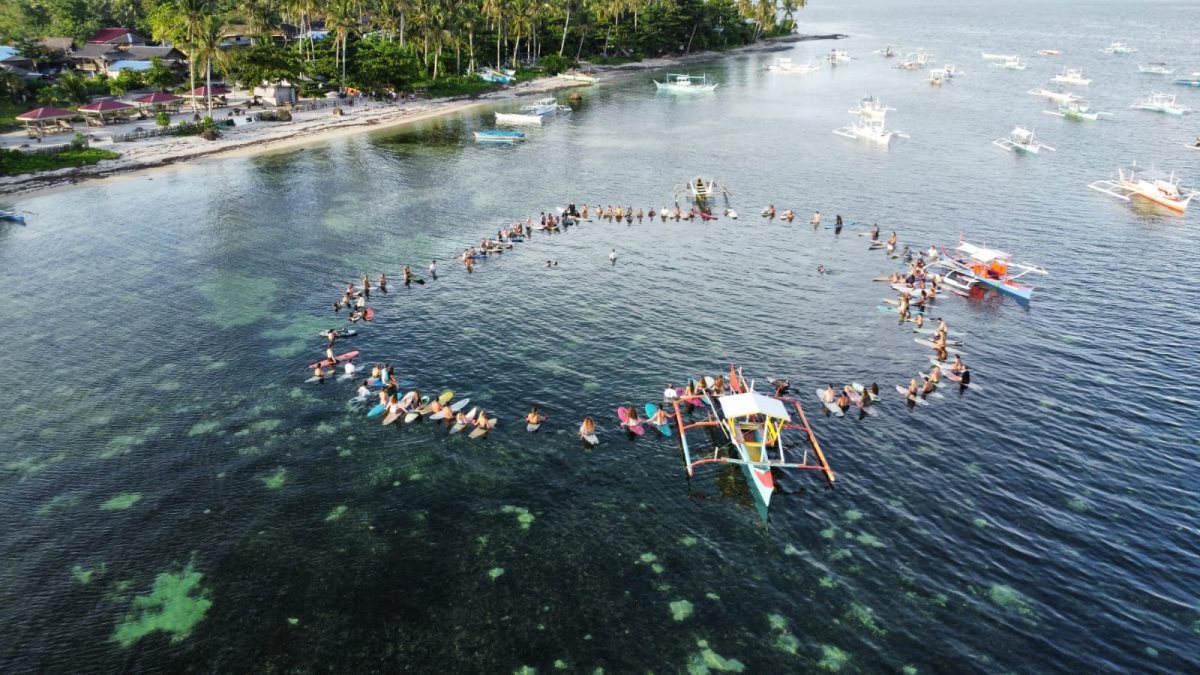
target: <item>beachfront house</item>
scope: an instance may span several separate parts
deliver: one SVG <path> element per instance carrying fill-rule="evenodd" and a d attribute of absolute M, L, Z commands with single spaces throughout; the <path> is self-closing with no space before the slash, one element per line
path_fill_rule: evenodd
<path fill-rule="evenodd" d="M 279 83 L 273 84 L 265 84 L 254 87 L 253 94 L 257 97 L 261 98 L 264 103 L 276 106 L 282 106 L 288 104 L 296 104 L 298 97 L 298 92 L 297 87 L 286 81 L 280 81 Z"/>
<path fill-rule="evenodd" d="M 181 71 L 186 66 L 186 55 L 171 45 L 156 46 L 131 44 L 116 46 L 105 44 L 90 43 L 74 51 L 69 57 L 77 70 L 95 74 L 107 74 L 116 75 L 122 70 L 146 71 L 151 67 L 153 58 L 158 57 L 165 66 Z"/>
<path fill-rule="evenodd" d="M 295 42 L 299 36 L 299 31 L 296 27 L 283 22 L 279 26 L 270 28 L 266 34 L 253 34 L 247 25 L 241 24 L 232 24 L 225 27 L 222 34 L 221 47 L 246 46 L 256 43 L 262 43 L 269 40 L 279 46 L 283 46 Z"/>

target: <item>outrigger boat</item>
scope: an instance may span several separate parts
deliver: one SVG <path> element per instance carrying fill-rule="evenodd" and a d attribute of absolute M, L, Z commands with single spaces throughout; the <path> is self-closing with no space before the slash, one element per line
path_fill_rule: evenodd
<path fill-rule="evenodd" d="M 1016 280 L 1030 274 L 1048 275 L 1047 271 L 1041 267 L 1013 261 L 1011 254 L 999 250 L 977 246 L 961 240 L 954 250 L 960 255 L 944 250 L 944 254 L 936 263 L 980 284 L 993 288 L 1027 302 L 1031 299 L 1035 287 L 1016 282 Z M 1009 272 L 1013 269 L 1021 270 L 1014 275 Z"/>
<path fill-rule="evenodd" d="M 748 386 L 732 365 L 729 372 L 730 394 L 714 397 L 703 394 L 705 419 L 686 423 L 683 410 L 689 404 L 677 399 L 673 401 L 674 414 L 679 431 L 678 436 L 689 479 L 694 476 L 696 468 L 708 464 L 732 464 L 740 466 L 747 480 L 760 518 L 767 524 L 770 501 L 775 490 L 773 469 L 795 469 L 821 472 L 828 487 L 833 488 L 836 476 L 827 460 L 798 400 L 765 395 L 754 391 L 752 383 Z M 788 455 L 798 453 L 789 442 L 785 447 L 784 436 L 788 430 L 800 431 L 808 446 L 790 462 Z M 713 450 L 693 453 L 699 449 L 689 440 L 687 431 L 698 429 L 705 431 Z M 793 420 L 790 405 L 800 421 L 797 425 Z"/>
<path fill-rule="evenodd" d="M 848 63 L 851 59 L 851 58 L 847 51 L 843 49 L 834 49 L 826 56 L 826 60 L 830 62 L 834 66 L 843 63 Z"/>
<path fill-rule="evenodd" d="M 888 145 L 893 137 L 910 138 L 906 133 L 884 129 L 886 113 L 894 109 L 883 106 L 879 100 L 872 96 L 861 100 L 859 106 L 848 111 L 852 115 L 859 117 L 849 125 L 832 131 L 837 135 L 848 138 L 866 140 L 883 145 Z"/>
<path fill-rule="evenodd" d="M 15 222 L 21 224 L 25 224 L 26 220 L 24 215 L 13 211 L 0 210 L 0 221 L 4 221 Z"/>
<path fill-rule="evenodd" d="M 569 106 L 559 105 L 554 97 L 547 97 L 536 100 L 530 104 L 524 106 L 520 109 L 525 113 L 541 116 L 561 111 L 566 112 L 572 111 Z"/>
<path fill-rule="evenodd" d="M 1138 51 L 1137 49 L 1129 46 L 1121 42 L 1112 42 L 1109 46 L 1099 50 L 1104 53 L 1115 54 L 1130 54 Z"/>
<path fill-rule="evenodd" d="M 1182 115 L 1192 110 L 1177 104 L 1175 95 L 1154 92 L 1149 96 L 1147 100 L 1132 104 L 1131 108 L 1173 115 Z"/>
<path fill-rule="evenodd" d="M 1143 198 L 1183 215 L 1190 201 L 1200 193 L 1195 190 L 1180 187 L 1180 181 L 1173 172 L 1166 175 L 1153 171 L 1141 170 L 1135 165 L 1127 169 L 1119 168 L 1117 180 L 1099 180 L 1090 184 L 1089 188 L 1129 202 L 1133 196 Z"/>
<path fill-rule="evenodd" d="M 1190 74 L 1190 78 L 1184 78 L 1176 79 L 1174 83 L 1178 85 L 1194 87 L 1200 88 L 1200 72 L 1195 72 Z"/>
<path fill-rule="evenodd" d="M 715 179 L 711 179 L 707 182 L 701 177 L 697 177 L 693 181 L 675 188 L 675 198 L 678 199 L 681 193 L 686 192 L 692 200 L 699 204 L 707 202 L 709 198 L 719 193 L 727 196 L 730 194 L 727 187 L 721 186 L 716 183 Z"/>
<path fill-rule="evenodd" d="M 1172 68 L 1167 64 L 1163 62 L 1152 62 L 1146 65 L 1138 65 L 1139 73 L 1161 75 L 1173 75 L 1175 72 L 1175 68 Z"/>
<path fill-rule="evenodd" d="M 706 75 L 695 76 L 688 74 L 672 74 L 668 73 L 664 82 L 654 81 L 658 91 L 664 91 L 676 93 L 701 93 L 714 91 L 719 84 L 708 82 Z"/>
<path fill-rule="evenodd" d="M 770 64 L 764 65 L 764 70 L 777 73 L 804 74 L 815 72 L 820 69 L 818 67 L 810 64 L 794 64 L 792 59 L 781 57 L 775 59 L 774 63 Z"/>
<path fill-rule="evenodd" d="M 508 74 L 489 68 L 485 68 L 476 72 L 476 75 L 485 81 L 498 84 L 510 84 L 515 82 L 515 74 Z"/>
<path fill-rule="evenodd" d="M 1082 69 L 1076 69 L 1066 68 L 1063 73 L 1052 78 L 1052 81 L 1059 84 L 1064 84 L 1080 86 L 1088 86 L 1092 80 L 1084 77 Z"/>
<path fill-rule="evenodd" d="M 1005 61 L 1019 58 L 1015 55 L 1007 55 L 982 52 L 981 55 L 984 60 L 993 61 Z"/>
<path fill-rule="evenodd" d="M 1020 61 L 1019 57 L 1013 56 L 1002 61 L 990 63 L 990 67 L 1004 69 L 1022 71 L 1027 68 L 1027 64 Z"/>
<path fill-rule="evenodd" d="M 1041 56 L 1052 57 L 1060 56 L 1063 53 L 1059 50 L 1055 49 L 1039 49 L 1036 53 Z"/>
<path fill-rule="evenodd" d="M 1042 87 L 1028 90 L 1028 94 L 1044 98 L 1061 104 L 1065 104 L 1082 99 L 1078 95 L 1061 89 L 1054 91 Z"/>
<path fill-rule="evenodd" d="M 1076 99 L 1059 106 L 1056 111 L 1043 111 L 1048 114 L 1075 121 L 1096 121 L 1105 116 L 1111 116 L 1112 113 L 1095 111 L 1091 111 L 1087 101 L 1080 99 Z"/>
<path fill-rule="evenodd" d="M 993 145 L 1010 152 L 1016 152 L 1032 154 L 1037 154 L 1043 149 L 1055 151 L 1053 147 L 1044 144 L 1037 138 L 1033 131 L 1017 126 L 1011 131 L 1009 137 L 993 141 Z"/>

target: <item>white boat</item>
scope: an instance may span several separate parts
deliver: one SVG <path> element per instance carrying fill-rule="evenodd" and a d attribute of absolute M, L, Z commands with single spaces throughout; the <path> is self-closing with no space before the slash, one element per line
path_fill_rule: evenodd
<path fill-rule="evenodd" d="M 807 74 L 819 70 L 819 67 L 809 64 L 796 64 L 789 58 L 779 57 L 771 64 L 764 65 L 764 70 L 777 73 L 800 74 Z"/>
<path fill-rule="evenodd" d="M 1192 110 L 1176 103 L 1176 99 L 1175 95 L 1159 93 L 1155 92 L 1150 95 L 1147 100 L 1136 103 L 1131 106 L 1131 108 L 1173 115 L 1182 115 Z"/>
<path fill-rule="evenodd" d="M 1128 169 L 1119 168 L 1117 180 L 1099 180 L 1090 184 L 1089 188 L 1129 202 L 1134 196 L 1146 199 L 1181 214 L 1185 212 L 1190 201 L 1200 193 L 1195 190 L 1181 188 L 1179 180 L 1173 172 L 1166 175 L 1153 171 L 1141 170 L 1135 164 Z"/>
<path fill-rule="evenodd" d="M 981 55 L 984 60 L 993 61 L 1005 61 L 1019 58 L 1015 55 L 1007 55 L 982 52 Z"/>
<path fill-rule="evenodd" d="M 513 143 L 519 141 L 524 140 L 526 136 L 524 132 L 514 131 L 492 130 L 474 132 L 475 141 L 483 143 Z"/>
<path fill-rule="evenodd" d="M 559 105 L 553 97 L 548 97 L 535 100 L 529 104 L 522 106 L 521 110 L 527 114 L 542 116 L 560 111 L 567 112 L 571 110 L 569 106 Z"/>
<path fill-rule="evenodd" d="M 706 75 L 695 76 L 688 74 L 667 74 L 665 82 L 654 81 L 658 91 L 665 91 L 679 93 L 701 93 L 714 91 L 719 84 L 708 82 Z"/>
<path fill-rule="evenodd" d="M 1059 84 L 1063 84 L 1081 86 L 1088 86 L 1091 80 L 1083 76 L 1083 70 L 1067 68 L 1063 73 L 1055 76 L 1052 81 Z"/>
<path fill-rule="evenodd" d="M 1055 91 L 1041 87 L 1028 90 L 1028 94 L 1048 99 L 1057 103 L 1064 104 L 1081 99 L 1078 95 L 1061 90 Z"/>
<path fill-rule="evenodd" d="M 1019 57 L 1013 56 L 1013 57 L 1004 59 L 1003 61 L 997 61 L 990 63 L 990 67 L 1002 69 L 1024 71 L 1028 65 L 1020 61 Z"/>
<path fill-rule="evenodd" d="M 1054 148 L 1044 144 L 1038 139 L 1033 131 L 1017 126 L 1010 133 L 1008 137 L 993 141 L 993 145 L 1010 152 L 1018 153 L 1037 154 L 1043 149 L 1053 151 Z"/>
<path fill-rule="evenodd" d="M 834 134 L 848 138 L 867 141 L 882 145 L 888 145 L 894 137 L 909 138 L 907 134 L 893 130 L 888 130 L 884 128 L 886 113 L 893 109 L 882 105 L 880 101 L 874 97 L 869 97 L 862 100 L 858 106 L 847 112 L 858 117 L 850 125 L 834 130 Z"/>
<path fill-rule="evenodd" d="M 1041 56 L 1052 57 L 1060 56 L 1063 53 L 1059 50 L 1055 49 L 1039 49 L 1036 53 Z"/>
<path fill-rule="evenodd" d="M 1096 121 L 1105 116 L 1111 116 L 1111 113 L 1095 111 L 1091 111 L 1088 102 L 1082 99 L 1075 99 L 1060 105 L 1057 110 L 1053 111 L 1048 110 L 1043 112 L 1048 114 L 1067 119 L 1077 121 Z"/>
<path fill-rule="evenodd" d="M 1163 62 L 1152 62 L 1145 65 L 1138 65 L 1139 73 L 1161 75 L 1169 76 L 1175 74 L 1175 69 Z"/>
<path fill-rule="evenodd" d="M 1117 54 L 1129 54 L 1138 51 L 1137 49 L 1129 46 L 1121 42 L 1112 42 L 1109 46 L 1099 50 L 1104 53 Z"/>
<path fill-rule="evenodd" d="M 522 126 L 525 125 L 542 125 L 542 115 L 526 114 L 504 113 L 496 113 L 495 115 L 497 124 Z"/>
<path fill-rule="evenodd" d="M 1030 274 L 1048 275 L 1047 271 L 1039 266 L 1015 261 L 1010 253 L 960 241 L 953 252 L 943 249 L 944 255 L 939 258 L 936 264 L 957 272 L 968 280 L 1006 293 L 1026 302 L 1030 301 L 1035 287 L 1016 281 Z M 975 283 L 965 283 L 968 288 Z"/>
<path fill-rule="evenodd" d="M 834 49 L 826 56 L 826 60 L 835 66 L 839 64 L 848 63 L 851 59 L 851 58 L 847 51 L 843 49 Z"/>
<path fill-rule="evenodd" d="M 710 179 L 707 181 L 701 177 L 698 177 L 684 185 L 677 185 L 675 188 L 675 197 L 677 201 L 681 194 L 686 194 L 695 202 L 701 204 L 707 202 L 709 198 L 719 194 L 729 195 L 728 189 L 716 183 L 715 179 Z"/>

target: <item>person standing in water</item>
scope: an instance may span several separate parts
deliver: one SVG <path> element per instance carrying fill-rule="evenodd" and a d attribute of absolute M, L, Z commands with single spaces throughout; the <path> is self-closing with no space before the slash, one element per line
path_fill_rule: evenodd
<path fill-rule="evenodd" d="M 387 293 L 387 279 L 385 273 L 380 273 L 377 285 L 379 289 L 382 293 Z"/>
<path fill-rule="evenodd" d="M 814 211 L 813 215 L 810 222 L 815 228 L 821 225 L 821 216 L 819 211 Z"/>
<path fill-rule="evenodd" d="M 614 248 L 610 252 L 609 258 L 611 266 L 612 264 L 614 267 L 617 259 L 617 255 Z"/>
<path fill-rule="evenodd" d="M 369 300 L 370 286 L 369 279 L 366 273 L 364 273 L 361 280 L 362 290 L 363 296 Z"/>
<path fill-rule="evenodd" d="M 411 266 L 405 265 L 403 269 L 403 280 L 406 287 L 411 286 L 412 281 L 412 277 Z"/>
<path fill-rule="evenodd" d="M 429 273 L 434 280 L 438 280 L 437 271 L 437 264 L 436 260 L 432 260 L 430 265 L 428 269 Z"/>

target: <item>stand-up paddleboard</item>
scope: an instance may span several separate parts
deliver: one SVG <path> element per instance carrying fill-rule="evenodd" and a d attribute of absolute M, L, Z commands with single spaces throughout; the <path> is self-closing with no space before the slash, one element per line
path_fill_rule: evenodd
<path fill-rule="evenodd" d="M 438 420 L 450 418 L 467 405 L 471 399 L 468 398 L 463 398 L 448 407 L 444 407 L 440 410 L 432 414 L 429 419 L 434 420 Z"/>
<path fill-rule="evenodd" d="M 377 404 L 367 413 L 367 417 L 375 417 L 381 415 L 387 408 L 387 404 Z"/>
<path fill-rule="evenodd" d="M 630 419 L 630 412 L 626 407 L 622 406 L 617 408 L 617 414 L 622 424 L 627 430 L 635 435 L 640 436 L 644 434 L 644 429 L 643 425 L 639 423 L 631 426 L 627 424 Z"/>
<path fill-rule="evenodd" d="M 422 396 L 417 407 L 405 413 L 404 423 L 408 424 L 414 421 L 422 415 L 422 410 L 426 410 L 431 400 L 428 396 Z"/>
<path fill-rule="evenodd" d="M 815 391 L 818 400 L 827 411 L 838 417 L 842 417 L 844 414 L 840 407 L 834 401 L 827 402 L 823 400 L 822 395 L 826 390 L 822 388 L 817 388 Z"/>
<path fill-rule="evenodd" d="M 914 397 L 909 395 L 907 387 L 900 385 L 896 385 L 895 388 L 899 393 L 905 396 L 908 401 L 921 405 L 928 405 L 928 402 L 923 399 L 918 395 Z"/>
<path fill-rule="evenodd" d="M 919 338 L 913 338 L 915 343 L 931 348 L 936 349 L 935 345 L 931 340 Z M 947 346 L 946 351 L 951 354 L 956 354 L 964 356 L 966 355 L 960 350 Z"/>
<path fill-rule="evenodd" d="M 496 418 L 487 419 L 486 426 L 478 426 L 469 434 L 469 438 L 476 439 L 485 436 L 491 429 L 495 427 L 497 420 Z"/>
<path fill-rule="evenodd" d="M 469 423 L 475 419 L 478 411 L 478 407 L 473 407 L 464 417 L 464 422 Z M 457 433 L 463 430 L 465 427 L 465 423 L 456 422 L 449 433 Z"/>
<path fill-rule="evenodd" d="M 318 336 L 328 338 L 330 334 L 332 334 L 340 339 L 348 338 L 357 335 L 357 331 L 350 328 L 343 328 L 332 331 L 328 330 L 320 332 Z"/>
<path fill-rule="evenodd" d="M 652 420 L 657 413 L 658 415 L 659 409 L 654 403 L 646 403 L 644 409 L 648 420 Z M 668 437 L 672 435 L 672 432 L 669 424 L 663 424 L 659 425 L 656 425 L 656 429 L 664 436 Z"/>
<path fill-rule="evenodd" d="M 352 351 L 338 355 L 333 359 L 324 359 L 318 362 L 313 363 L 307 366 L 307 370 L 311 370 L 319 366 L 323 368 L 355 358 L 359 355 L 360 351 Z"/>

